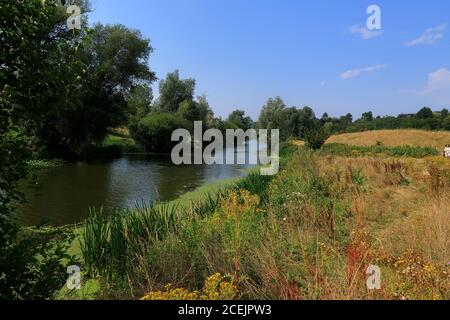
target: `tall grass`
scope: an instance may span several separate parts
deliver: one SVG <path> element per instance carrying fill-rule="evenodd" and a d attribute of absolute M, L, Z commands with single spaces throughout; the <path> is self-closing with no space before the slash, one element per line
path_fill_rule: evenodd
<path fill-rule="evenodd" d="M 273 178 L 272 176 L 264 176 L 259 174 L 259 172 L 250 172 L 246 177 L 236 183 L 233 189 L 236 190 L 247 190 L 252 194 L 258 196 L 262 202 L 266 205 L 269 199 L 268 189 L 269 185 Z"/>
<path fill-rule="evenodd" d="M 223 198 L 229 193 L 230 187 L 226 187 L 221 189 L 214 193 L 207 193 L 202 195 L 201 199 L 196 201 L 190 200 L 188 206 L 181 209 L 185 217 L 198 218 L 205 218 L 211 215 L 220 207 L 220 203 Z"/>
<path fill-rule="evenodd" d="M 128 290 L 124 297 L 143 297 L 146 293 L 162 291 L 168 282 L 175 288 L 187 288 L 189 292 L 200 289 L 205 279 L 214 274 L 230 275 L 239 291 L 239 297 L 246 299 L 396 299 L 420 297 L 441 299 L 450 293 L 443 264 L 448 254 L 448 186 L 450 182 L 444 160 L 438 159 L 432 163 L 437 169 L 431 170 L 427 161 L 411 158 L 403 159 L 367 156 L 356 157 L 352 147 L 351 157 L 333 156 L 324 151 L 314 152 L 294 146 L 279 175 L 267 178 L 254 172 L 217 193 L 206 194 L 200 200 L 181 205 L 159 205 L 104 214 L 101 210 L 93 211 L 85 226 L 83 254 L 92 276 L 101 275 L 109 284 L 116 285 L 125 279 Z M 383 290 L 368 293 L 366 286 L 366 268 L 372 264 L 380 265 L 383 273 Z M 418 295 L 426 290 L 433 294 Z M 414 250 L 414 255 L 409 255 L 408 249 Z M 414 257 L 406 261 L 403 257 Z"/>
<path fill-rule="evenodd" d="M 120 277 L 125 277 L 133 264 L 137 254 L 141 248 L 144 241 L 147 244 L 164 239 L 169 232 L 174 232 L 177 227 L 179 219 L 177 212 L 178 207 L 173 205 L 163 204 L 155 206 L 143 207 L 137 206 L 135 210 L 113 210 L 107 213 L 102 209 L 91 209 L 90 214 L 84 225 L 82 240 L 80 245 L 85 264 L 90 276 L 95 276 L 100 275 L 109 278 Z"/>
<path fill-rule="evenodd" d="M 140 287 L 144 283 L 154 283 L 150 287 L 162 281 L 179 282 L 181 277 L 187 277 L 186 273 L 192 273 L 188 279 L 184 279 L 183 283 L 197 284 L 204 280 L 205 271 L 208 267 L 208 263 L 205 259 L 203 250 L 210 251 L 204 247 L 213 242 L 216 236 L 205 229 L 205 221 L 217 219 L 216 213 L 220 211 L 223 204 L 230 194 L 237 191 L 246 190 L 258 199 L 268 199 L 268 189 L 271 178 L 263 176 L 256 172 L 252 173 L 235 183 L 227 186 L 212 193 L 203 194 L 200 200 L 187 202 L 181 206 L 177 203 L 136 206 L 135 210 L 115 210 L 91 209 L 90 216 L 85 222 L 80 246 L 88 274 L 91 278 L 99 276 L 111 284 L 116 286 L 128 282 L 127 286 L 135 288 Z"/>

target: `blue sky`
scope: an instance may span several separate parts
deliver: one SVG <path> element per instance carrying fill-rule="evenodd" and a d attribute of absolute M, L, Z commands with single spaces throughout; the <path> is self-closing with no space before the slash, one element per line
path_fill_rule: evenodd
<path fill-rule="evenodd" d="M 261 108 L 269 97 L 281 96 L 287 105 L 301 107 L 307 105 L 313 108 L 319 117 L 326 111 L 331 115 L 341 115 L 350 112 L 356 117 L 369 110 L 379 115 L 415 112 L 425 105 L 437 110 L 450 106 L 450 0 L 409 1 L 405 0 L 341 0 L 152 0 L 92 0 L 94 12 L 90 14 L 90 23 L 120 23 L 139 30 L 150 39 L 155 50 L 150 59 L 150 67 L 162 79 L 167 73 L 179 68 L 182 78 L 194 77 L 197 82 L 197 95 L 205 93 L 217 116 L 225 116 L 234 109 L 243 109 L 256 120 Z M 382 31 L 366 30 L 367 6 L 375 4 L 381 8 Z"/>

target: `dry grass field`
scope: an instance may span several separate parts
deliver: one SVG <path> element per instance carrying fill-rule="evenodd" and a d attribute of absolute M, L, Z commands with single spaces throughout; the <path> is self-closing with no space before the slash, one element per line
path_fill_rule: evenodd
<path fill-rule="evenodd" d="M 427 131 L 421 130 L 406 129 L 404 130 L 387 130 L 371 131 L 355 133 L 351 133 L 332 136 L 326 143 L 339 143 L 357 146 L 371 146 L 381 142 L 384 146 L 401 146 L 405 145 L 426 147 L 430 146 L 438 148 L 439 150 L 444 148 L 445 144 L 450 144 L 450 132 Z"/>

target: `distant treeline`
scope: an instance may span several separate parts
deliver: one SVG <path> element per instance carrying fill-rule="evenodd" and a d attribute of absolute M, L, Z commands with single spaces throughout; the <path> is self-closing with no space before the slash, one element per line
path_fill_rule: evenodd
<path fill-rule="evenodd" d="M 425 107 L 415 114 L 401 114 L 396 117 L 392 116 L 374 117 L 372 112 L 363 113 L 361 118 L 353 122 L 352 115 L 349 114 L 346 116 L 338 118 L 331 118 L 326 114 L 321 118 L 322 123 L 328 123 L 333 133 L 356 132 L 386 129 L 413 129 L 436 130 L 450 130 L 450 120 L 449 111 L 445 109 L 434 113 L 430 108 Z"/>

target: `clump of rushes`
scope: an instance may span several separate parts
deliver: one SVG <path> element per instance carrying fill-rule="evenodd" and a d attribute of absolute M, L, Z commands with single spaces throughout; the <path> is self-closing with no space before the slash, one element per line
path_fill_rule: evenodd
<path fill-rule="evenodd" d="M 238 182 L 236 184 L 233 189 L 236 190 L 247 190 L 250 194 L 258 196 L 262 203 L 266 204 L 268 200 L 268 187 L 273 178 L 272 176 L 264 176 L 259 174 L 259 172 L 251 172 L 244 178 Z"/>
<path fill-rule="evenodd" d="M 226 188 L 214 193 L 208 193 L 201 198 L 203 199 L 196 201 L 190 201 L 189 206 L 183 209 L 185 216 L 193 218 L 204 218 L 209 216 L 215 213 L 220 206 L 222 200 L 228 193 L 230 189 Z"/>
<path fill-rule="evenodd" d="M 135 211 L 127 210 L 114 210 L 106 214 L 103 209 L 98 210 L 91 209 L 90 216 L 85 222 L 81 244 L 81 250 L 89 275 L 94 276 L 100 275 L 110 279 L 117 277 L 122 278 L 127 276 L 127 272 L 132 269 L 133 262 L 142 246 L 142 242 L 149 243 L 162 240 L 168 233 L 176 230 L 178 218 L 177 211 L 177 206 L 165 204 L 144 208 L 138 207 Z"/>

